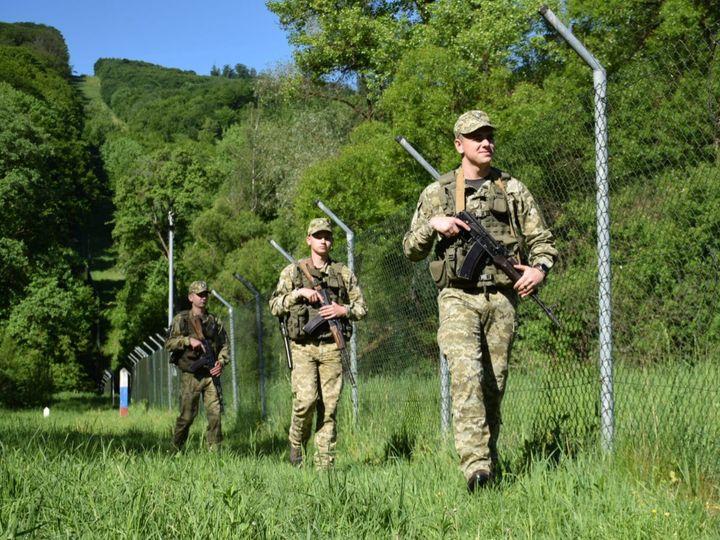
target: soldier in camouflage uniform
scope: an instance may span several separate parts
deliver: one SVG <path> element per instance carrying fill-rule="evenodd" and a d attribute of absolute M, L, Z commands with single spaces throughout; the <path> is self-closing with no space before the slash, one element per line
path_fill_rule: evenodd
<path fill-rule="evenodd" d="M 291 264 L 282 270 L 278 283 L 269 303 L 273 315 L 286 318 L 293 362 L 291 381 L 293 398 L 291 424 L 289 432 L 290 460 L 293 465 L 301 465 L 304 450 L 310 436 L 314 416 L 317 416 L 314 443 L 315 449 L 314 464 L 317 469 L 330 468 L 334 463 L 337 434 L 336 411 L 343 384 L 341 354 L 332 337 L 328 324 L 322 324 L 312 336 L 302 331 L 305 324 L 319 316 L 325 319 L 342 319 L 345 338 L 350 338 L 351 322 L 361 319 L 366 313 L 366 305 L 356 277 L 346 265 L 332 260 L 329 255 L 333 239 L 331 225 L 327 219 L 317 218 L 310 222 L 305 240 L 310 248 L 310 257 L 297 263 L 306 267 L 312 277 L 328 291 L 332 305 L 322 306 L 319 293 L 298 266 Z"/>
<path fill-rule="evenodd" d="M 176 364 L 181 371 L 180 396 L 180 413 L 176 421 L 172 445 L 178 450 L 182 448 L 187 439 L 190 428 L 198 413 L 199 401 L 202 395 L 208 423 L 207 432 L 207 444 L 211 450 L 218 448 L 222 441 L 220 398 L 212 377 L 219 377 L 227 364 L 229 353 L 226 332 L 221 321 L 206 310 L 209 294 L 209 290 L 205 281 L 194 281 L 189 287 L 188 298 L 192 306 L 190 310 L 179 312 L 173 319 L 165 345 L 166 349 L 171 352 L 171 362 Z M 193 366 L 208 346 L 212 347 L 216 360 L 212 369 L 204 366 L 193 370 Z"/>
<path fill-rule="evenodd" d="M 525 185 L 508 174 L 490 166 L 495 149 L 493 125 L 485 112 L 475 110 L 461 114 L 454 127 L 454 145 L 461 158 L 460 167 L 442 176 L 422 192 L 408 232 L 404 236 L 403 249 L 406 256 L 415 262 L 424 259 L 435 244 L 435 260 L 430 263 L 430 272 L 440 291 L 438 296 L 439 314 L 438 345 L 449 362 L 455 443 L 460 459 L 460 464 L 470 492 L 487 484 L 498 466 L 497 444 L 501 422 L 501 404 L 507 379 L 509 356 L 516 329 L 516 307 L 519 297 L 528 297 L 542 283 L 557 255 L 552 234 L 546 226 L 534 199 Z M 475 216 L 480 223 L 520 261 L 520 241 L 526 243 L 528 264 L 515 265 L 522 276 L 515 284 L 487 258 L 481 260 L 473 280 L 458 278 L 457 272 L 462 266 L 469 247 L 459 233 L 470 228 L 453 215 L 463 209 Z"/>

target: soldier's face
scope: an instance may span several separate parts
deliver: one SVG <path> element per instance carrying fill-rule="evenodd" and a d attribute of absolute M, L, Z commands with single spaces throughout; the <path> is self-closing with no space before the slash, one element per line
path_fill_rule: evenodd
<path fill-rule="evenodd" d="M 204 309 L 208 301 L 209 296 L 209 292 L 206 291 L 198 294 L 194 293 L 189 293 L 188 298 L 194 308 L 199 309 Z"/>
<path fill-rule="evenodd" d="M 321 231 L 307 236 L 306 241 L 311 250 L 312 251 L 320 255 L 327 255 L 331 248 L 333 241 L 333 237 L 331 233 L 326 231 Z"/>
<path fill-rule="evenodd" d="M 485 165 L 490 163 L 495 152 L 494 129 L 487 127 L 483 127 L 469 134 L 458 136 L 455 140 L 455 144 L 456 150 L 472 163 L 476 165 Z"/>

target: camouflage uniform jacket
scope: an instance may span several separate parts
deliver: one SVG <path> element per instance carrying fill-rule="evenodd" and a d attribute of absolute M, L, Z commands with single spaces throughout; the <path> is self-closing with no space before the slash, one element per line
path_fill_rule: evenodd
<path fill-rule="evenodd" d="M 545 224 L 536 201 L 526 186 L 518 180 L 494 168 L 494 170 L 502 179 L 502 188 L 507 199 L 511 228 L 516 238 L 522 238 L 528 251 L 527 256 L 530 266 L 541 264 L 551 268 L 558 253 L 555 247 L 552 234 Z M 443 237 L 430 226 L 430 219 L 435 216 L 452 216 L 455 212 L 455 184 L 454 179 L 457 171 L 452 171 L 426 187 L 421 194 L 411 222 L 410 230 L 405 234 L 403 241 L 403 253 L 412 261 L 422 260 L 429 254 L 436 240 L 440 241 Z M 466 190 L 466 210 L 472 213 L 478 208 L 481 188 L 468 194 L 473 189 L 468 186 Z"/>
<path fill-rule="evenodd" d="M 189 366 L 198 359 L 202 351 L 192 349 L 190 345 L 190 338 L 202 339 L 204 337 L 211 344 L 216 355 L 216 359 L 224 366 L 229 363 L 229 350 L 227 336 L 223 323 L 213 315 L 207 312 L 201 316 L 200 320 L 203 336 L 197 335 L 190 321 L 191 311 L 185 310 L 176 314 L 172 322 L 165 344 L 165 348 L 172 353 L 171 358 L 171 363 L 177 363 L 179 368 L 183 371 L 189 371 Z"/>
<path fill-rule="evenodd" d="M 310 284 L 304 283 L 305 279 L 298 268 L 294 264 L 290 264 L 282 270 L 275 290 L 269 302 L 272 314 L 277 317 L 284 317 L 301 310 L 308 305 L 307 301 L 299 292 L 300 287 L 310 287 Z M 324 268 L 312 270 L 319 276 L 320 281 L 326 281 L 330 274 L 330 269 L 332 265 L 332 272 L 338 274 L 343 283 L 342 287 L 346 292 L 348 298 L 344 301 L 338 299 L 334 300 L 347 309 L 347 320 L 356 321 L 364 317 L 368 310 L 361 289 L 353 272 L 343 263 L 329 261 Z"/>

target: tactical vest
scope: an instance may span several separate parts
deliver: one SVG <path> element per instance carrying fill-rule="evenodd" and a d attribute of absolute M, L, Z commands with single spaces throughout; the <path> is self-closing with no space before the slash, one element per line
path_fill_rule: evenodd
<path fill-rule="evenodd" d="M 174 351 L 171 356 L 170 362 L 177 364 L 182 371 L 190 371 L 190 367 L 199 357 L 202 351 L 198 351 L 186 346 L 182 351 Z M 219 326 L 214 316 L 208 313 L 205 321 L 201 321 L 203 336 L 214 348 L 216 354 L 219 353 L 218 341 L 219 333 Z M 182 335 L 201 339 L 201 336 L 198 336 L 190 323 L 191 310 L 186 310 L 178 313 L 180 330 Z"/>
<path fill-rule="evenodd" d="M 471 200 L 466 199 L 466 211 L 472 214 L 489 233 L 499 242 L 503 244 L 518 261 L 519 246 L 513 214 L 503 185 L 511 176 L 493 167 L 487 181 L 479 187 Z M 512 286 L 511 280 L 493 264 L 489 257 L 482 258 L 472 279 L 468 280 L 459 278 L 458 274 L 472 245 L 462 234 L 453 238 L 442 238 L 435 246 L 436 260 L 430 263 L 430 271 L 436 284 L 440 288 L 448 287 L 461 288 L 508 287 Z M 444 208 L 446 215 L 454 215 L 456 211 L 456 170 L 441 177 L 438 181 L 443 191 L 444 200 L 439 201 Z"/>
<path fill-rule="evenodd" d="M 328 325 L 323 325 L 311 336 L 302 330 L 305 325 L 319 315 L 320 304 L 311 305 L 303 298 L 301 302 L 290 307 L 287 322 L 288 335 L 294 341 L 298 342 L 321 341 L 329 341 L 333 339 Z M 345 305 L 349 304 L 349 295 L 341 274 L 342 264 L 330 261 L 327 267 L 327 274 L 316 268 L 307 258 L 298 263 L 306 265 L 311 275 L 327 290 L 331 301 Z M 307 278 L 299 268 L 295 265 L 293 277 L 293 285 L 294 289 L 303 288 L 315 288 L 315 284 L 309 282 Z M 352 327 L 345 318 L 341 318 L 344 337 L 349 338 L 352 332 Z"/>

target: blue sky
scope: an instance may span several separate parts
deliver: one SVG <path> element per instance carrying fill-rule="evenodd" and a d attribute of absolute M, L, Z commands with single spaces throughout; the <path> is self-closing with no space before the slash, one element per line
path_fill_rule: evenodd
<path fill-rule="evenodd" d="M 99 58 L 124 58 L 144 61 L 164 66 L 194 71 L 200 75 L 208 75 L 212 66 L 243 64 L 258 71 L 270 69 L 278 64 L 291 61 L 291 49 L 275 15 L 265 7 L 265 0 L 227 0 L 203 2 L 192 0 L 0 0 L 0 22 L 33 22 L 55 27 L 62 33 L 69 48 L 70 62 L 75 74 L 92 74 L 95 61 Z"/>

